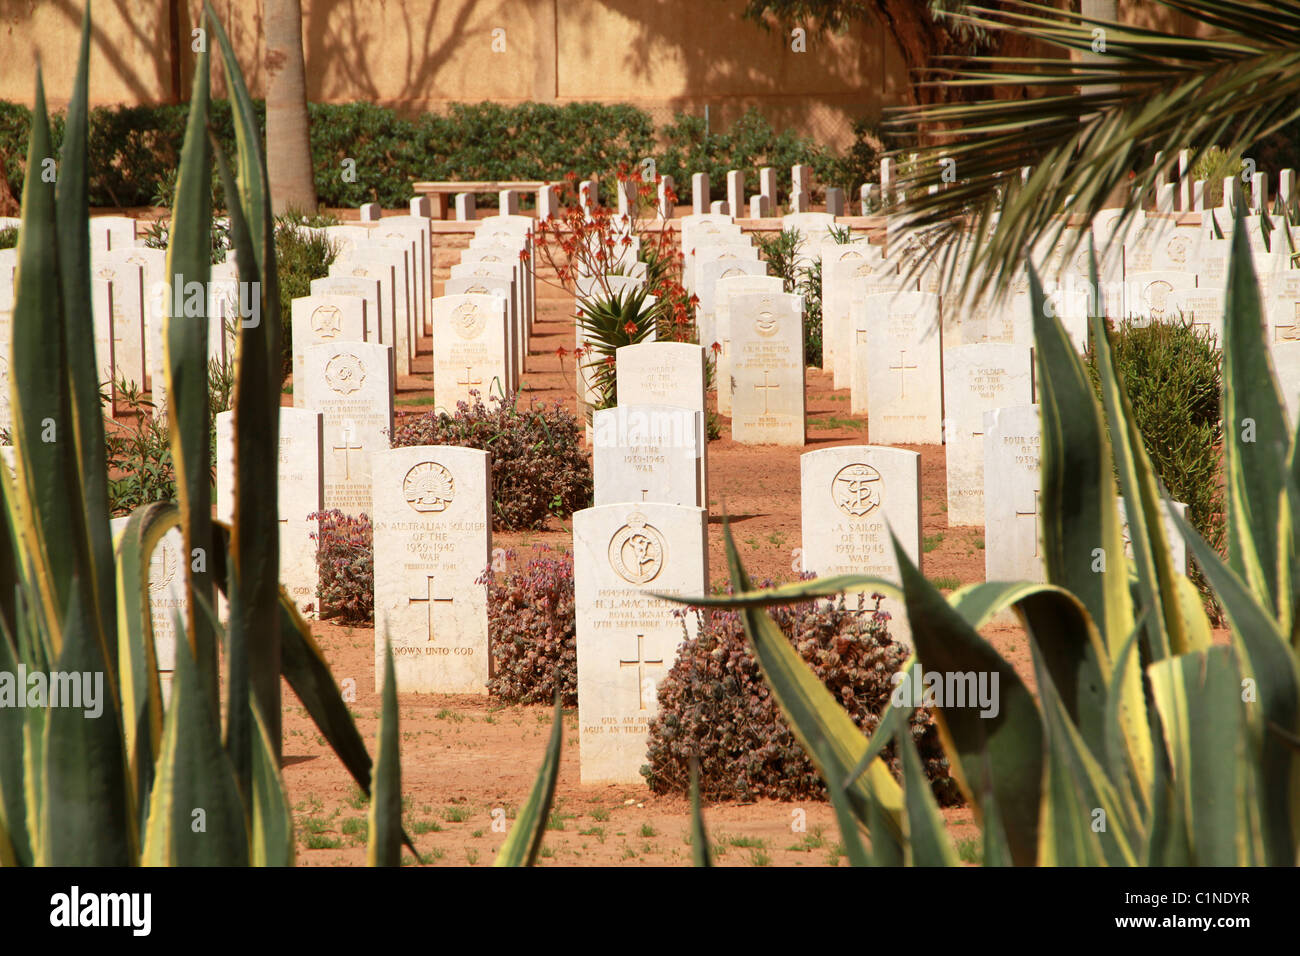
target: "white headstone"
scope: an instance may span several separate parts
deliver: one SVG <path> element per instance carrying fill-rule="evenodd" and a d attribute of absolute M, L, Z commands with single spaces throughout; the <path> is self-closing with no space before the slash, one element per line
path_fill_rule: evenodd
<path fill-rule="evenodd" d="M 714 377 L 719 413 L 730 417 L 732 388 L 730 365 L 730 300 L 732 296 L 749 293 L 782 294 L 783 282 L 779 277 L 762 275 L 739 275 L 720 278 L 714 287 L 714 340 L 708 343 L 708 347 L 716 358 Z M 719 348 L 714 349 L 715 342 Z"/>
<path fill-rule="evenodd" d="M 293 403 L 296 408 L 305 408 L 305 396 L 297 384 L 303 382 L 306 369 L 306 351 L 311 346 L 340 342 L 364 342 L 366 326 L 366 300 L 358 296 L 334 295 L 313 296 L 294 298 L 291 303 L 291 335 L 295 389 Z"/>
<path fill-rule="evenodd" d="M 984 413 L 998 408 L 1031 403 L 1033 396 L 1030 350 L 1018 345 L 984 343 L 945 349 L 943 354 L 947 496 L 947 521 L 950 526 L 980 526 L 984 521 Z"/>
<path fill-rule="evenodd" d="M 694 173 L 691 178 L 692 184 L 692 210 L 694 215 L 704 215 L 708 213 L 710 208 L 710 187 L 708 173 Z"/>
<path fill-rule="evenodd" d="M 374 552 L 376 688 L 382 686 L 385 640 L 391 640 L 398 692 L 486 694 L 490 663 L 486 583 L 479 583 L 491 560 L 491 504 L 490 457 L 487 451 L 451 446 L 406 446 L 378 453 L 374 459 Z"/>
<path fill-rule="evenodd" d="M 301 613 L 319 612 L 317 552 L 320 520 L 308 517 L 323 510 L 322 451 L 322 416 L 316 410 L 280 407 L 277 493 L 279 520 L 279 568 L 280 582 Z M 233 522 L 235 480 L 233 412 L 221 412 L 216 417 L 216 447 L 217 461 L 216 512 L 219 519 Z"/>
<path fill-rule="evenodd" d="M 989 477 L 985 489 L 985 577 L 987 581 L 1042 581 L 1045 574 L 1041 546 L 1040 459 L 1041 449 L 1041 429 L 1038 405 L 1020 405 L 986 412 L 984 418 L 984 472 Z"/>
<path fill-rule="evenodd" d="M 729 304 L 732 431 L 733 440 L 747 444 L 781 444 L 802 446 L 805 441 L 805 364 L 803 350 L 803 297 L 791 294 L 745 293 L 731 296 Z"/>
<path fill-rule="evenodd" d="M 573 530 L 581 781 L 584 785 L 600 783 L 641 784 L 640 767 L 645 763 L 648 724 L 657 712 L 656 684 L 669 672 L 683 637 L 695 635 L 695 616 L 677 617 L 677 606 L 651 594 L 702 595 L 708 592 L 707 515 L 703 509 L 647 502 L 608 505 L 577 511 L 573 516 Z"/>
<path fill-rule="evenodd" d="M 388 449 L 393 429 L 393 390 L 390 375 L 392 347 L 367 343 L 337 343 L 307 348 L 303 385 L 307 407 L 321 412 L 323 417 L 323 476 L 325 509 L 337 509 L 353 516 L 371 513 L 371 454 Z"/>
<path fill-rule="evenodd" d="M 593 412 L 593 472 L 595 505 L 648 501 L 699 507 L 704 506 L 700 485 L 704 429 L 704 413 L 684 408 L 655 405 L 622 405 Z"/>
<path fill-rule="evenodd" d="M 616 351 L 616 404 L 622 406 L 669 406 L 698 412 L 702 420 L 707 419 L 706 388 L 707 381 L 705 347 L 689 343 L 667 342 L 649 342 L 620 347 Z M 708 479 L 707 442 L 703 442 L 700 451 L 700 501 L 708 502 Z"/>
<path fill-rule="evenodd" d="M 928 293 L 900 293 L 888 300 L 888 320 L 868 324 L 866 330 L 868 430 L 872 444 L 938 444 L 942 439 L 942 399 L 940 385 L 941 366 L 939 297 Z"/>
<path fill-rule="evenodd" d="M 486 403 L 489 394 L 501 395 L 509 391 L 512 380 L 510 357 L 507 353 L 507 302 L 502 296 L 489 294 L 441 296 L 433 301 L 434 331 L 434 380 L 435 408 L 454 415 L 459 401 L 472 402 L 471 392 L 478 392 Z"/>
<path fill-rule="evenodd" d="M 896 536 L 913 564 L 922 569 L 920 479 L 920 454 L 906 450 L 864 445 L 839 446 L 805 453 L 800 457 L 802 538 L 801 557 L 803 570 L 823 577 L 844 574 L 877 575 L 899 584 L 899 570 L 890 535 Z M 910 630 L 904 606 L 887 598 L 879 607 L 891 615 L 890 632 L 895 639 L 910 644 Z"/>

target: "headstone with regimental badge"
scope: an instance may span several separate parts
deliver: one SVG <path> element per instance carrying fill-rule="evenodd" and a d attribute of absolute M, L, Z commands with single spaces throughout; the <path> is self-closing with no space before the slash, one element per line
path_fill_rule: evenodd
<path fill-rule="evenodd" d="M 340 342 L 307 348 L 303 386 L 307 407 L 321 412 L 323 417 L 323 476 L 325 509 L 336 509 L 353 516 L 371 513 L 371 454 L 388 449 L 393 430 L 393 393 L 391 375 L 391 346 L 353 342 Z"/>
<path fill-rule="evenodd" d="M 491 294 L 465 294 L 436 297 L 433 301 L 434 408 L 454 415 L 459 401 L 472 402 L 471 392 L 477 392 L 486 404 L 489 395 L 503 396 L 512 385 L 511 360 L 507 350 L 507 311 L 505 298 Z"/>
<path fill-rule="evenodd" d="M 453 446 L 408 446 L 377 453 L 373 460 L 373 516 L 375 564 L 375 687 L 382 687 L 385 642 L 391 640 L 398 692 L 486 694 L 489 671 L 487 588 L 483 578 L 491 559 L 491 512 L 490 455 L 485 451 Z"/>

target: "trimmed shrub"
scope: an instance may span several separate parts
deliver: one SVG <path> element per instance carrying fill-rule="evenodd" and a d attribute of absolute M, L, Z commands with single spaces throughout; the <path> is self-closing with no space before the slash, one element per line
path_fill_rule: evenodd
<path fill-rule="evenodd" d="M 797 163 L 811 165 L 820 184 L 841 186 L 849 192 L 874 175 L 870 125 L 855 124 L 856 143 L 843 156 L 791 131 L 778 132 L 753 108 L 728 129 L 705 134 L 703 117 L 680 114 L 657 131 L 648 113 L 629 104 L 454 103 L 445 114 L 425 113 L 408 119 L 385 107 L 359 102 L 349 104 L 309 104 L 311 152 L 319 202 L 330 206 L 353 207 L 373 200 L 388 208 L 402 207 L 410 196 L 412 181 L 460 179 L 559 180 L 570 170 L 586 175 L 610 176 L 622 165 L 632 168 L 652 157 L 659 173 L 673 175 L 682 202 L 690 201 L 690 173 L 704 171 L 719 185 L 731 168 L 756 172 L 762 165 L 785 169 Z M 96 207 L 169 205 L 188 112 L 188 105 L 98 107 L 90 113 L 90 204 Z M 21 105 L 0 101 L 0 194 L 21 195 L 31 111 Z M 229 101 L 213 100 L 210 123 L 224 151 L 233 156 L 235 140 Z M 51 116 L 54 148 L 62 143 L 63 117 Z M 265 102 L 253 101 L 261 131 L 265 129 Z M 344 160 L 354 160 L 355 176 L 344 177 Z M 480 205 L 494 206 L 496 195 L 480 196 Z M 220 196 L 219 179 L 213 170 L 213 193 Z M 788 201 L 788 182 L 783 182 L 781 198 Z"/>
<path fill-rule="evenodd" d="M 454 445 L 489 451 L 491 458 L 493 529 L 509 531 L 541 529 L 551 515 L 563 519 L 591 505 L 593 490 L 591 465 L 581 444 L 584 428 L 557 400 L 553 405 L 535 403 L 522 410 L 517 407 L 517 396 L 492 396 L 486 406 L 479 392 L 472 392 L 473 403 L 459 402 L 454 416 L 439 411 L 405 417 L 396 424 L 392 447 L 423 445 Z"/>
<path fill-rule="evenodd" d="M 558 688 L 564 706 L 577 706 L 576 633 L 572 554 L 537 545 L 530 561 L 524 567 L 511 569 L 500 575 L 485 574 L 488 589 L 489 624 L 494 672 L 489 682 L 489 693 L 510 704 L 551 703 Z"/>
<path fill-rule="evenodd" d="M 0 227 L 0 249 L 7 249 L 16 247 L 18 240 L 19 230 L 17 226 Z"/>
<path fill-rule="evenodd" d="M 1223 434 L 1219 408 L 1222 383 L 1221 355 L 1214 342 L 1205 333 L 1179 323 L 1155 323 L 1137 328 L 1127 321 L 1107 328 L 1118 369 L 1132 406 L 1134 419 L 1156 472 L 1173 499 L 1187 504 L 1187 519 L 1216 550 L 1222 552 L 1224 541 L 1224 506 L 1220 472 Z M 1088 367 L 1094 387 L 1100 393 L 1095 354 L 1088 354 Z M 1193 568 L 1191 577 L 1209 600 L 1209 590 L 1197 568 Z"/>
<path fill-rule="evenodd" d="M 364 624 L 373 622 L 374 593 L 373 574 L 373 532 L 370 518 L 365 515 L 353 517 L 335 509 L 309 515 L 309 520 L 319 519 L 319 533 L 312 537 L 318 541 L 318 583 L 319 615 L 321 619 L 334 619 L 341 624 Z"/>
<path fill-rule="evenodd" d="M 825 785 L 784 719 L 761 674 L 737 612 L 714 610 L 708 619 L 701 619 L 697 638 L 685 640 L 671 669 L 658 686 L 659 711 L 649 724 L 648 761 L 641 772 L 655 793 L 687 791 L 691 757 L 699 758 L 701 795 L 705 799 L 825 799 Z M 865 605 L 860 594 L 857 608 L 849 608 L 842 597 L 835 602 L 814 602 L 767 609 L 797 650 L 863 731 L 872 734 L 893 690 L 892 676 L 902 671 L 908 652 L 888 636 L 886 614 Z M 911 718 L 911 730 L 939 804 L 952 805 L 962 802 L 928 711 L 919 707 Z M 902 771 L 893 743 L 881 754 L 897 777 Z"/>

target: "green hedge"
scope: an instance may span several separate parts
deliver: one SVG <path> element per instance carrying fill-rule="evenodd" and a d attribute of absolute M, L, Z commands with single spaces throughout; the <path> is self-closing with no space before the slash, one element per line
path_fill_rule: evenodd
<path fill-rule="evenodd" d="M 374 200 L 389 208 L 400 207 L 411 197 L 411 180 L 488 179 L 561 179 L 570 170 L 581 176 L 614 173 L 622 163 L 632 167 L 651 156 L 660 172 L 674 177 L 681 202 L 690 201 L 690 173 L 708 172 L 715 197 L 722 195 L 727 170 L 745 169 L 750 192 L 757 187 L 757 168 L 771 166 L 781 169 L 779 201 L 788 201 L 788 167 L 800 162 L 813 166 L 819 183 L 851 190 L 874 175 L 875 154 L 866 123 L 856 124 L 857 142 L 842 156 L 790 131 L 778 132 L 754 109 L 725 131 L 705 134 L 703 119 L 678 113 L 672 123 L 656 129 L 648 113 L 625 104 L 456 104 L 445 114 L 426 113 L 406 119 L 388 108 L 360 103 L 310 105 L 312 154 L 319 200 L 329 207 L 352 207 Z M 188 108 L 183 105 L 96 108 L 90 115 L 91 206 L 128 207 L 162 204 L 171 195 Z M 0 167 L 14 196 L 21 195 L 30 113 L 21 105 L 0 101 Z M 212 129 L 228 152 L 234 152 L 234 134 L 227 100 L 212 102 Z M 53 116 L 55 148 L 62 143 L 63 117 Z M 264 129 L 264 102 L 254 104 Z M 355 177 L 348 175 L 347 159 L 355 160 Z"/>

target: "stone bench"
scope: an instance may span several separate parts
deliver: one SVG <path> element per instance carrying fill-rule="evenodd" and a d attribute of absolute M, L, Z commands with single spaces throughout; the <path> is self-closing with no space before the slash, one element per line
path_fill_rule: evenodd
<path fill-rule="evenodd" d="M 461 193 L 499 193 L 507 191 L 530 192 L 537 192 L 549 186 L 560 186 L 562 182 L 538 181 L 440 181 L 436 182 L 414 182 L 413 191 L 419 196 L 428 196 L 430 200 L 430 214 L 432 219 L 446 219 L 451 204 L 447 199 Z"/>

